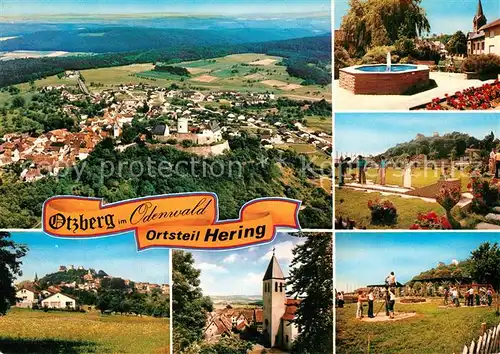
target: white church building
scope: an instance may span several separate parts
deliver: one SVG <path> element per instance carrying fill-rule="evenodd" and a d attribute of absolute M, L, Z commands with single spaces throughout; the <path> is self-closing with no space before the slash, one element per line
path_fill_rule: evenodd
<path fill-rule="evenodd" d="M 300 303 L 300 300 L 286 298 L 286 281 L 277 259 L 273 250 L 273 255 L 268 266 L 263 279 L 263 334 L 266 339 L 270 347 L 277 347 L 286 350 L 290 350 L 292 346 L 293 341 L 298 334 L 298 329 L 296 325 L 291 322 L 295 317 L 295 313 Z"/>

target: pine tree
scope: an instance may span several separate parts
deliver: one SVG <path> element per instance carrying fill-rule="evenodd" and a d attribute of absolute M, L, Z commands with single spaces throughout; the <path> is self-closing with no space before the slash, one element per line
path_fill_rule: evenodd
<path fill-rule="evenodd" d="M 10 233 L 6 232 L 0 232 L 0 315 L 4 315 L 10 307 L 12 305 L 16 303 L 16 290 L 13 284 L 14 278 L 22 275 L 21 267 L 22 263 L 21 258 L 25 256 L 28 250 L 26 246 L 17 244 L 10 239 Z"/>
<path fill-rule="evenodd" d="M 304 354 L 329 354 L 333 352 L 333 283 L 332 234 L 308 234 L 307 240 L 302 244 L 297 245 L 293 251 L 294 257 L 290 266 L 290 276 L 287 280 L 287 285 L 292 289 L 288 292 L 288 296 L 296 298 L 305 295 L 298 308 L 293 323 L 298 326 L 299 333 L 294 342 L 292 352 Z"/>

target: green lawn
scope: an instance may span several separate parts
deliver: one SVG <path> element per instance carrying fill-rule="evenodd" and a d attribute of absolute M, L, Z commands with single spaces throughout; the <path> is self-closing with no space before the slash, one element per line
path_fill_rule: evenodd
<path fill-rule="evenodd" d="M 336 309 L 336 352 L 340 354 L 354 353 L 401 354 L 461 353 L 464 345 L 469 345 L 472 340 L 477 340 L 480 334 L 481 323 L 486 323 L 489 329 L 500 322 L 500 317 L 495 315 L 494 309 L 482 307 L 470 308 L 465 307 L 449 309 L 437 308 L 442 300 L 435 300 L 429 303 L 421 304 L 396 304 L 395 308 L 396 312 L 416 312 L 417 316 L 403 320 L 390 322 L 366 323 L 355 319 L 355 304 L 348 304 L 344 309 Z M 370 346 L 368 352 L 368 338 L 370 338 Z M 374 307 L 378 309 L 380 305 L 376 303 Z"/>
<path fill-rule="evenodd" d="M 403 198 L 399 196 L 383 196 L 378 192 L 368 193 L 345 188 L 341 189 L 336 188 L 335 193 L 335 217 L 348 218 L 355 221 L 358 228 L 364 227 L 386 229 L 390 228 L 395 229 L 409 229 L 416 219 L 418 214 L 431 211 L 435 211 L 440 215 L 444 215 L 444 209 L 437 203 L 432 203 L 417 199 L 413 199 Z M 375 200 L 376 198 L 383 199 L 387 199 L 394 203 L 396 207 L 398 216 L 397 224 L 387 226 L 371 225 L 371 212 L 367 205 L 369 200 Z"/>
<path fill-rule="evenodd" d="M 412 173 L 412 185 L 414 188 L 418 188 L 430 185 L 437 182 L 441 176 L 441 171 L 437 169 L 433 170 L 429 168 L 415 168 Z M 392 185 L 403 186 L 403 175 L 404 173 L 402 169 L 388 168 L 386 172 L 386 185 Z M 467 173 L 459 171 L 453 171 L 452 178 L 461 178 L 462 190 L 463 192 L 467 191 L 467 185 L 469 182 L 469 176 Z M 366 171 L 367 180 L 375 181 L 378 177 L 377 169 L 371 168 Z M 357 169 L 348 170 L 348 176 L 352 173 L 357 173 Z M 335 174 L 338 175 L 338 169 L 336 169 Z M 380 181 L 376 180 L 378 184 Z"/>
<path fill-rule="evenodd" d="M 0 317 L 0 352 L 17 353 L 126 353 L 169 353 L 169 345 L 170 331 L 169 320 L 147 317 L 125 316 L 114 315 L 102 316 L 98 312 L 80 313 L 32 311 L 34 310 L 12 308 L 5 317 Z"/>

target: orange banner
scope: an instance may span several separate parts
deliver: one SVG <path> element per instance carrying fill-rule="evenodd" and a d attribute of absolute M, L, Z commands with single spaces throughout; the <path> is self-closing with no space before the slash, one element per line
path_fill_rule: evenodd
<path fill-rule="evenodd" d="M 135 232 L 137 246 L 139 250 L 155 247 L 164 247 L 198 249 L 221 249 L 242 247 L 271 241 L 280 228 L 299 229 L 298 214 L 301 201 L 284 198 L 268 198 L 256 199 L 247 203 L 241 208 L 239 220 L 218 221 L 219 208 L 217 195 L 213 193 L 190 193 L 158 196 L 135 199 L 104 205 L 101 199 L 70 196 L 59 196 L 48 199 L 43 207 L 43 230 L 52 236 L 70 238 L 94 238 L 131 231 Z"/>

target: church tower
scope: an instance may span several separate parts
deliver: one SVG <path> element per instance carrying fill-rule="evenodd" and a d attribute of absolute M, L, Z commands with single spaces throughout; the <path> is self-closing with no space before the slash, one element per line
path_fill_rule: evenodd
<path fill-rule="evenodd" d="M 273 347 L 280 343 L 277 339 L 280 331 L 281 319 L 286 310 L 286 293 L 285 280 L 283 273 L 275 256 L 275 251 L 273 248 L 273 255 L 268 266 L 263 279 L 263 323 L 264 333 L 267 337 L 269 345 Z"/>
<path fill-rule="evenodd" d="M 474 16 L 473 23 L 473 30 L 474 32 L 478 32 L 481 27 L 487 24 L 487 20 L 483 12 L 483 8 L 482 5 L 481 0 L 478 0 L 478 5 L 476 15 Z"/>

